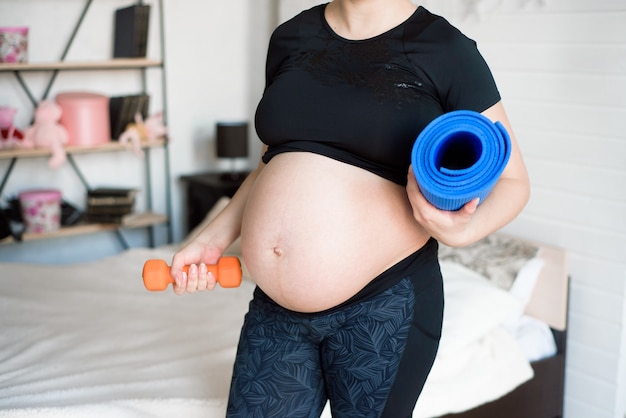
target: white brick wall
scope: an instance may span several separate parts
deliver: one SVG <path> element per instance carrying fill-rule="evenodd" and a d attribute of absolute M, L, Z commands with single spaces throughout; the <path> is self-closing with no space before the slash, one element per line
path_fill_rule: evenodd
<path fill-rule="evenodd" d="M 433 12 L 444 16 L 479 44 L 480 49 L 492 68 L 528 166 L 532 183 L 531 201 L 520 217 L 506 229 L 511 233 L 569 249 L 572 282 L 570 307 L 565 412 L 566 418 L 621 418 L 626 408 L 626 129 L 626 0 L 424 0 L 418 2 Z M 311 0 L 287 0 L 280 3 L 281 21 L 303 8 L 322 2 Z"/>

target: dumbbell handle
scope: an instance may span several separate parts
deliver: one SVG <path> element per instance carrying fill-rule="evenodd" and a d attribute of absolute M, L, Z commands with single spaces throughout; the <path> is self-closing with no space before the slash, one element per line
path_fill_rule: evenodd
<path fill-rule="evenodd" d="M 222 288 L 234 288 L 240 285 L 242 278 L 242 273 L 241 264 L 238 258 L 233 256 L 227 256 L 220 258 L 217 264 L 207 266 L 208 271 L 212 273 Z M 174 279 L 170 276 L 170 267 L 164 260 L 156 259 L 150 259 L 145 262 L 142 274 L 143 279 L 146 289 L 153 291 L 160 291 L 165 290 L 170 283 L 174 283 Z M 184 266 L 183 271 L 187 272 L 190 266 Z"/>

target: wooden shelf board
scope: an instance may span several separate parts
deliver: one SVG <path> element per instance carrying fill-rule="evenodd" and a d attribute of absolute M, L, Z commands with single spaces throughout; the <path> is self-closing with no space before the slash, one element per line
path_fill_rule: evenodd
<path fill-rule="evenodd" d="M 70 154 L 81 154 L 92 153 L 111 152 L 129 150 L 127 151 L 132 151 L 132 146 L 129 144 L 122 144 L 117 141 L 112 141 L 110 142 L 93 146 L 71 146 L 65 147 L 65 151 Z M 10 149 L 0 150 L 0 160 L 3 160 L 15 158 L 31 158 L 51 156 L 51 150 L 43 148 L 23 149 L 15 149 Z M 145 149 L 148 148 L 162 147 L 165 143 L 165 139 L 160 139 L 150 143 L 146 143 L 141 146 Z"/>
<path fill-rule="evenodd" d="M 129 229 L 140 228 L 167 223 L 168 219 L 166 215 L 150 212 L 135 214 L 122 224 L 110 224 L 90 223 L 80 224 L 73 226 L 63 227 L 54 232 L 48 233 L 25 233 L 23 236 L 23 241 L 32 241 L 45 239 L 66 237 L 82 235 L 106 231 L 112 231 L 118 229 Z M 0 244 L 11 243 L 15 241 L 11 237 L 0 240 Z"/>
<path fill-rule="evenodd" d="M 70 61 L 52 62 L 30 63 L 0 63 L 0 72 L 26 72 L 64 70 L 62 71 L 73 70 L 98 70 L 133 69 L 153 67 L 161 67 L 163 63 L 159 60 L 143 58 L 120 58 L 116 59 L 95 61 Z"/>

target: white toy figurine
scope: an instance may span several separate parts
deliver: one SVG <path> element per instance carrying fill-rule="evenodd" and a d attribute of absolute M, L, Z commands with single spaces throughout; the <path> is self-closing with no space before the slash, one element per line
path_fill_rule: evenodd
<path fill-rule="evenodd" d="M 139 112 L 135 116 L 135 123 L 127 125 L 126 129 L 119 138 L 119 142 L 122 144 L 131 144 L 135 154 L 141 157 L 145 154 L 142 149 L 142 144 L 149 144 L 155 142 L 157 139 L 166 135 L 167 129 L 163 123 L 163 118 L 162 111 L 144 120 Z"/>

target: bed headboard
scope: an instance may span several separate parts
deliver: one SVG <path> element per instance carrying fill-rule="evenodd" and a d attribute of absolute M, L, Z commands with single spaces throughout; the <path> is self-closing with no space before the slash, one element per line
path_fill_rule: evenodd
<path fill-rule="evenodd" d="M 539 275 L 533 292 L 530 300 L 526 308 L 526 314 L 541 320 L 549 324 L 552 328 L 563 332 L 567 326 L 568 299 L 569 289 L 569 278 L 567 254 L 565 250 L 540 243 L 535 243 L 539 248 L 539 252 L 538 256 L 542 258 L 544 264 Z"/>

